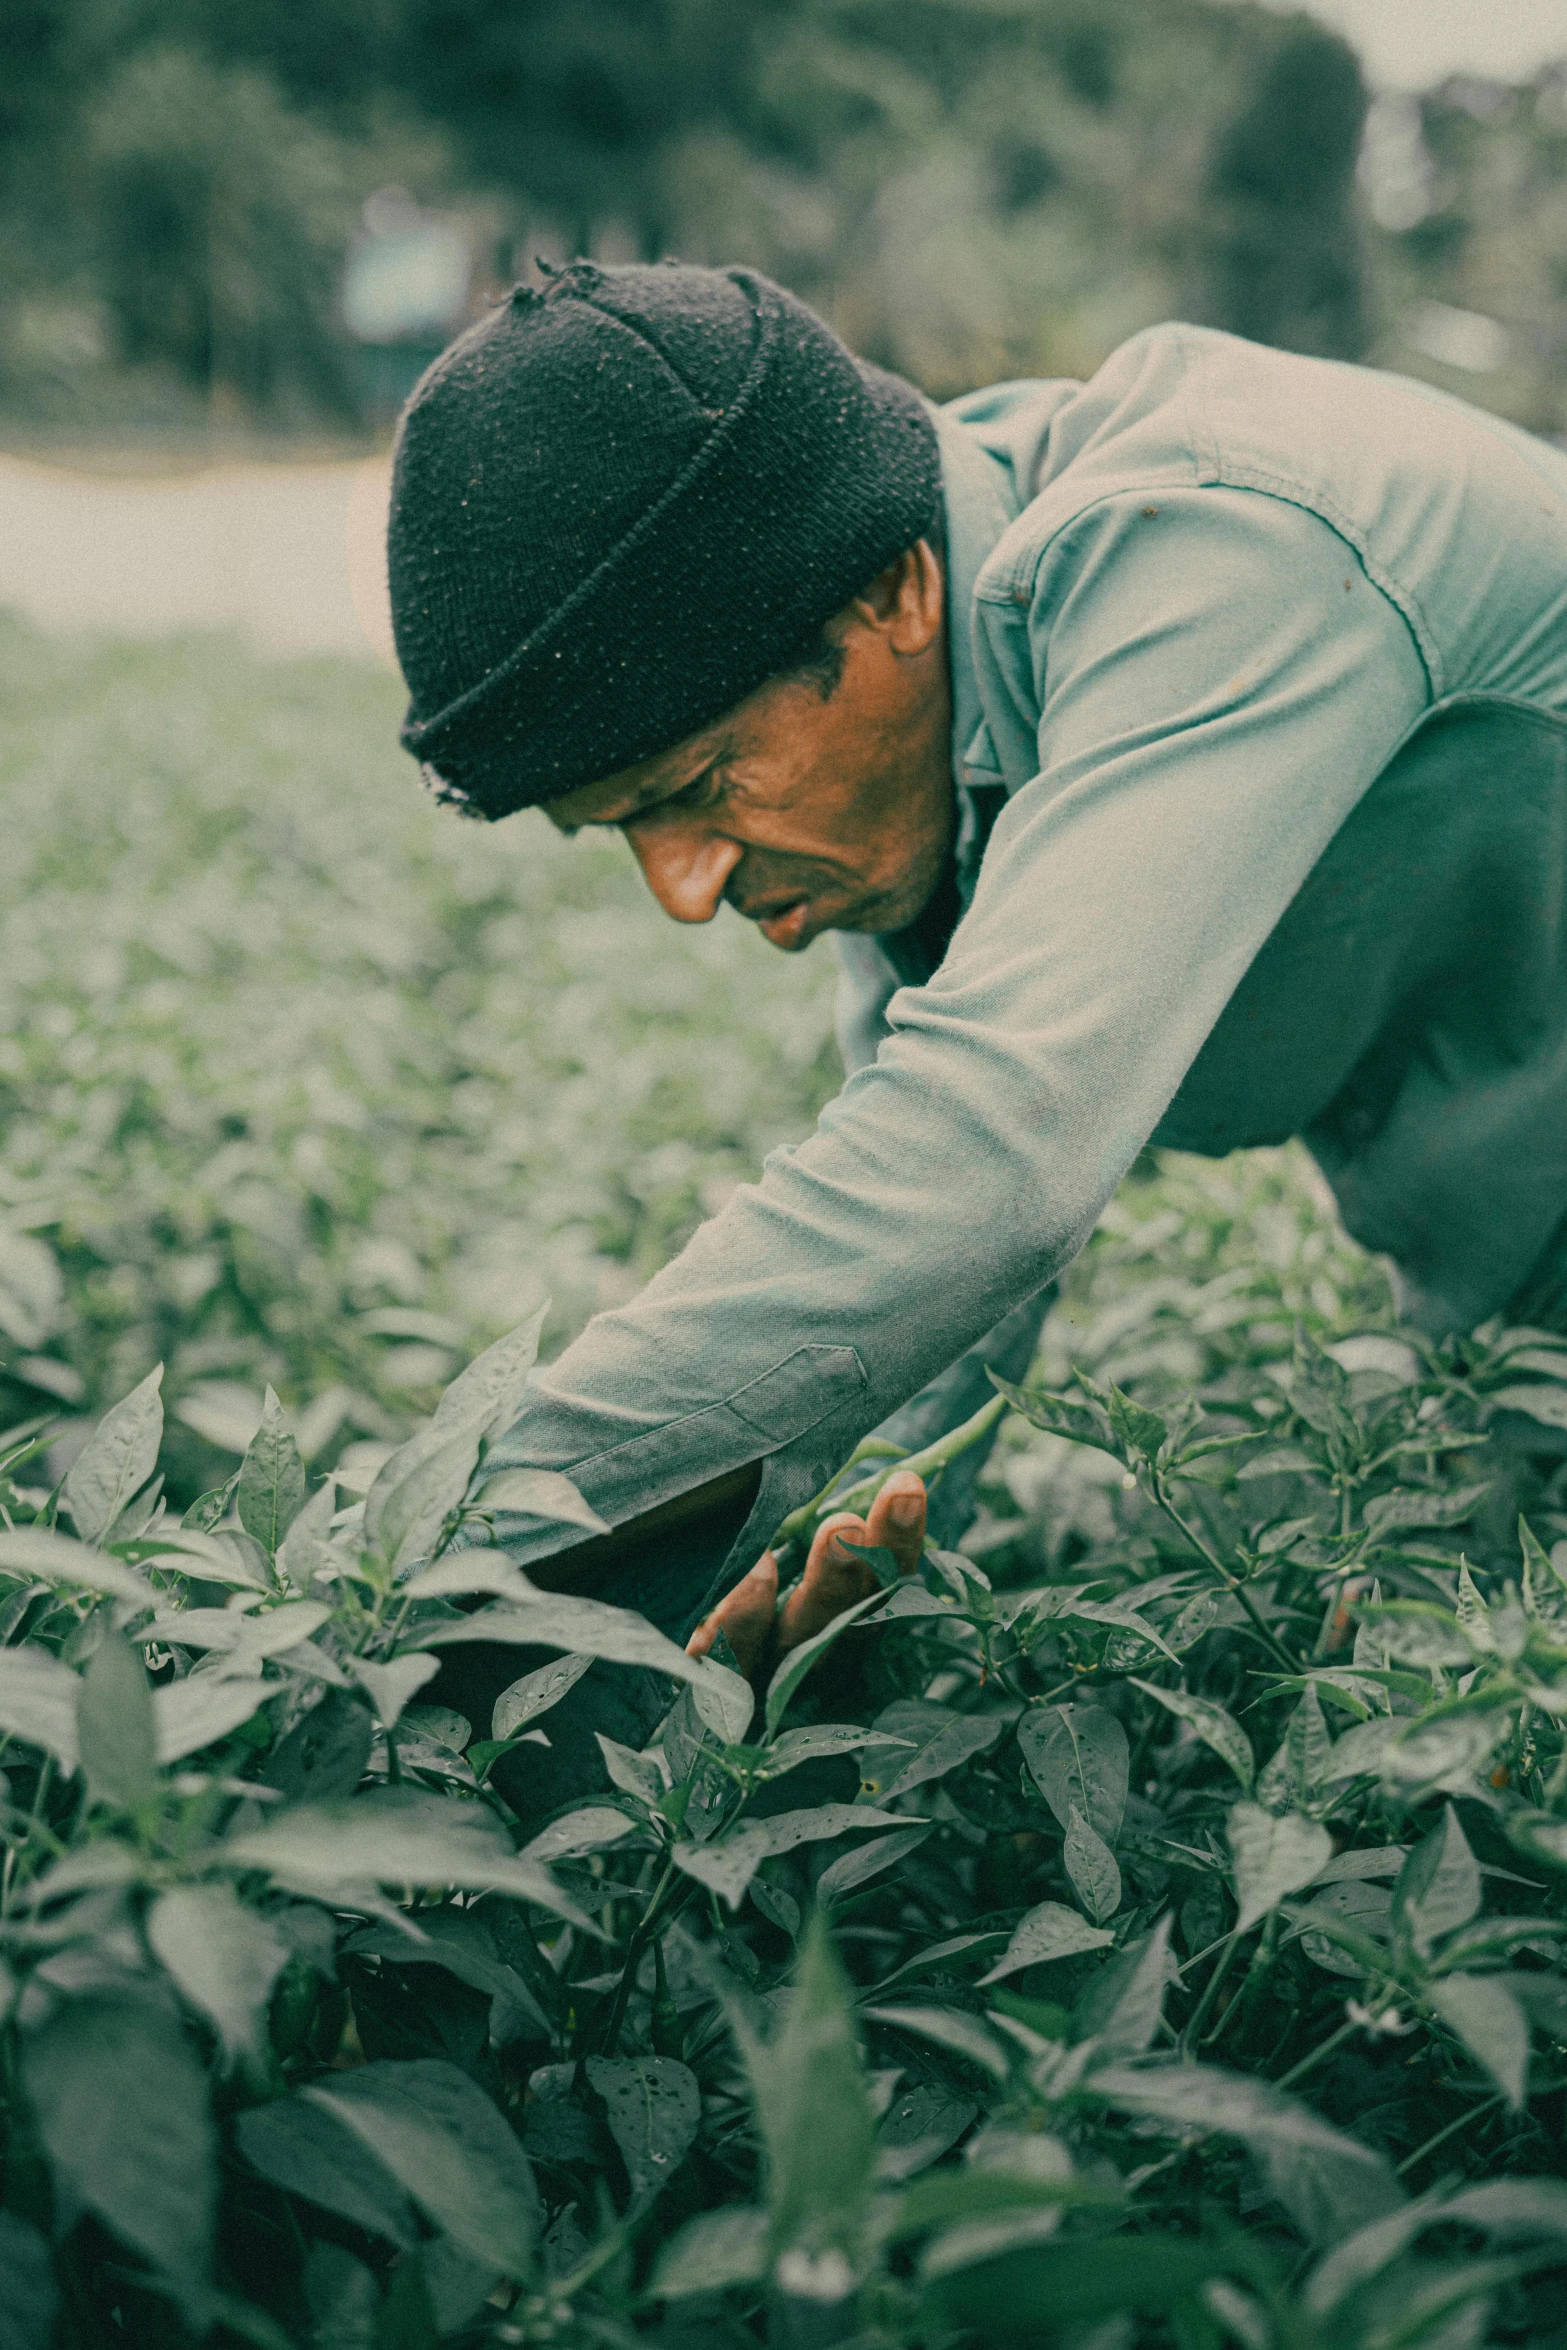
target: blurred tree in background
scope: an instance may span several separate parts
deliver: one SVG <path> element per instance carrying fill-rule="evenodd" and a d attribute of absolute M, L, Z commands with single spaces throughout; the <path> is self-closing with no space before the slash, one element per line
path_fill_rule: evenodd
<path fill-rule="evenodd" d="M 1421 99 L 1383 99 L 1372 112 L 1365 173 L 1374 216 L 1383 233 L 1376 240 L 1379 328 L 1372 354 L 1379 362 L 1458 390 L 1538 431 L 1567 431 L 1567 67 L 1554 65 L 1519 87 L 1455 76 Z"/>
<path fill-rule="evenodd" d="M 1365 100 L 1350 50 L 1304 18 L 1207 0 L 687 0 L 248 0 L 11 0 L 0 18 L 0 305 L 5 310 L 0 400 L 57 416 L 113 384 L 278 425 L 347 417 L 364 394 L 338 292 L 366 199 L 390 182 L 474 229 L 473 305 L 543 253 L 746 260 L 776 273 L 820 305 L 857 345 L 944 395 L 1001 373 L 1085 371 L 1139 324 L 1178 311 L 1293 346 L 1357 356 L 1368 334 L 1353 172 Z"/>
<path fill-rule="evenodd" d="M 9 0 L 0 26 L 0 404 L 64 420 L 97 397 L 244 416 L 273 428 L 346 421 L 375 397 L 341 297 L 346 259 L 370 237 L 387 186 L 467 238 L 469 311 L 545 255 L 745 260 L 775 273 L 821 307 L 857 346 L 943 395 L 1009 372 L 1084 373 L 1129 332 L 1159 316 L 1184 315 L 1295 349 L 1408 365 L 1550 427 L 1567 336 L 1567 108 L 1559 78 L 1522 92 L 1455 83 L 1417 107 L 1378 102 L 1365 155 L 1406 184 L 1367 216 L 1357 175 L 1367 101 L 1353 52 L 1311 19 L 1236 0 L 575 0 L 72 0 Z M 433 349 L 453 320 L 423 326 Z"/>

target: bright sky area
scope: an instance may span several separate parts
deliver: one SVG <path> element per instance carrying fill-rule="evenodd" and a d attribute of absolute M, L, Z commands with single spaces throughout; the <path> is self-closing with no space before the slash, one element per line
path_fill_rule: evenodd
<path fill-rule="evenodd" d="M 1304 0 L 1308 13 L 1345 34 L 1360 51 L 1370 83 L 1381 89 L 1418 89 L 1456 71 L 1503 79 L 1523 79 L 1549 59 L 1567 55 L 1567 0 Z M 1298 5 L 1300 0 L 1278 0 L 1279 5 Z"/>

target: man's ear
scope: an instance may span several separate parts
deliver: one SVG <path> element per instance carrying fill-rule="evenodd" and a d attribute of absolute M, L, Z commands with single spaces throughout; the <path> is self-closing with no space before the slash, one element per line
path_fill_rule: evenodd
<path fill-rule="evenodd" d="M 874 579 L 849 607 L 849 615 L 881 636 L 893 652 L 904 658 L 914 658 L 928 651 L 939 638 L 945 615 L 945 579 L 940 561 L 928 540 L 921 539 L 903 552 Z"/>

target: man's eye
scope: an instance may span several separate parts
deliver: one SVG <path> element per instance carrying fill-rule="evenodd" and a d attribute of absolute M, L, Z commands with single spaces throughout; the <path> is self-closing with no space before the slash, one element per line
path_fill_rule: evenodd
<path fill-rule="evenodd" d="M 703 810 L 715 806 L 723 799 L 727 781 L 718 770 L 709 770 L 682 790 L 661 803 L 662 807 L 689 810 Z"/>

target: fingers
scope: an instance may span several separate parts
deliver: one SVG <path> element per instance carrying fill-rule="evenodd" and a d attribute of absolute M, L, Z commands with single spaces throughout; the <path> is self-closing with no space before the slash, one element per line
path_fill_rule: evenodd
<path fill-rule="evenodd" d="M 901 1575 L 912 1574 L 918 1567 L 924 1548 L 928 1502 L 923 1482 L 913 1470 L 897 1470 L 883 1486 L 868 1512 L 866 1538 L 870 1544 L 891 1550 Z"/>
<path fill-rule="evenodd" d="M 687 1652 L 700 1656 L 708 1654 L 719 1631 L 725 1633 L 742 1671 L 752 1678 L 770 1668 L 774 1656 L 813 1637 L 877 1587 L 875 1572 L 855 1552 L 868 1545 L 890 1551 L 901 1575 L 912 1574 L 918 1567 L 925 1541 L 927 1498 L 922 1481 L 913 1471 L 897 1470 L 889 1477 L 865 1517 L 842 1511 L 823 1521 L 812 1542 L 802 1578 L 779 1611 L 777 1562 L 769 1551 L 692 1635 Z"/>
<path fill-rule="evenodd" d="M 687 1652 L 698 1657 L 708 1655 L 720 1630 L 729 1642 L 741 1671 L 750 1678 L 765 1665 L 769 1655 L 775 1626 L 778 1578 L 777 1562 L 769 1550 L 688 1639 Z"/>
<path fill-rule="evenodd" d="M 792 1649 L 814 1636 L 874 1587 L 875 1579 L 868 1567 L 854 1556 L 855 1547 L 866 1539 L 865 1521 L 854 1513 L 839 1513 L 822 1523 L 813 1540 L 802 1579 L 787 1599 L 779 1616 L 778 1635 L 780 1650 Z"/>

